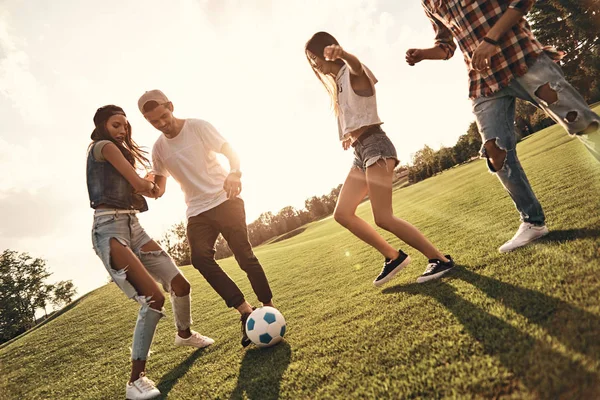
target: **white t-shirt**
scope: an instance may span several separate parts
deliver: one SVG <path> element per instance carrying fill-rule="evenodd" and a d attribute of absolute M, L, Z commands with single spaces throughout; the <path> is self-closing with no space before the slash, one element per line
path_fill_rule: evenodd
<path fill-rule="evenodd" d="M 228 173 L 218 161 L 215 154 L 221 151 L 223 145 L 227 142 L 211 124 L 206 121 L 197 119 L 186 119 L 180 132 L 175 138 L 168 138 L 162 134 L 155 143 L 152 150 L 153 174 L 167 177 L 171 176 L 179 183 L 184 194 L 187 207 L 187 218 L 198 215 L 219 205 L 227 200 L 223 185 Z"/>
<path fill-rule="evenodd" d="M 338 73 L 336 80 L 338 88 L 338 123 L 339 139 L 344 140 L 351 133 L 364 126 L 379 125 L 383 123 L 379 117 L 377 111 L 377 105 L 375 87 L 377 80 L 371 71 L 363 64 L 363 68 L 371 83 L 372 89 L 372 95 L 368 96 L 364 96 L 356 92 L 352 87 L 350 70 L 345 63 Z"/>

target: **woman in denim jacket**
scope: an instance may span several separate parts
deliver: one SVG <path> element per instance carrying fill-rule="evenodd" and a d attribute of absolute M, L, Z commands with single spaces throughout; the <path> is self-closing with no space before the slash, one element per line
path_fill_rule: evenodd
<path fill-rule="evenodd" d="M 190 285 L 173 261 L 159 245 L 147 235 L 139 223 L 135 214 L 149 210 L 144 197 L 156 197 L 158 189 L 154 183 L 139 176 L 136 171 L 137 166 L 147 167 L 150 163 L 131 136 L 131 127 L 123 110 L 119 106 L 108 105 L 98 109 L 94 117 L 95 128 L 91 136 L 92 142 L 89 146 L 87 160 L 87 184 L 91 207 L 95 209 L 92 236 L 93 247 L 105 266 L 112 279 L 127 296 L 139 302 L 141 306 L 138 315 L 133 337 L 132 350 L 132 367 L 130 379 L 126 386 L 126 398 L 131 399 L 146 399 L 161 395 L 153 382 L 145 376 L 145 364 L 158 321 L 163 315 L 164 295 L 159 288 L 158 283 L 169 292 L 176 326 L 175 345 L 201 348 L 211 344 L 215 341 L 191 330 Z"/>

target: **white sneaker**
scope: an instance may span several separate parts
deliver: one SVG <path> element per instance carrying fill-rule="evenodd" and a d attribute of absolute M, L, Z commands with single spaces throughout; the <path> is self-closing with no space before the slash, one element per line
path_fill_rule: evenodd
<path fill-rule="evenodd" d="M 175 346 L 189 346 L 199 348 L 204 348 L 211 345 L 215 342 L 214 339 L 202 335 L 192 330 L 190 337 L 185 339 L 180 337 L 176 332 L 175 337 Z"/>
<path fill-rule="evenodd" d="M 126 390 L 126 399 L 131 400 L 138 400 L 151 399 L 160 395 L 160 391 L 155 387 L 155 383 L 151 380 L 147 378 L 143 372 L 142 372 L 137 380 L 132 383 L 127 383 Z"/>
<path fill-rule="evenodd" d="M 531 223 L 523 222 L 511 240 L 508 241 L 499 248 L 499 253 L 504 253 L 512 251 L 518 248 L 526 245 L 544 236 L 550 232 L 545 225 L 541 226 L 537 226 Z"/>

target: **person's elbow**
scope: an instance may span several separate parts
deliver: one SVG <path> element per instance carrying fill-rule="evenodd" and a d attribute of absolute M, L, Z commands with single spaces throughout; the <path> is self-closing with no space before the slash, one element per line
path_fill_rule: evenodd
<path fill-rule="evenodd" d="M 229 143 L 224 143 L 221 148 L 221 152 L 228 160 L 233 161 L 239 161 L 239 157 L 237 153 Z"/>
<path fill-rule="evenodd" d="M 447 40 L 442 41 L 436 41 L 436 42 L 435 46 L 439 48 L 444 54 L 443 60 L 447 60 L 453 57 L 456 50 L 456 44 L 451 40 Z"/>

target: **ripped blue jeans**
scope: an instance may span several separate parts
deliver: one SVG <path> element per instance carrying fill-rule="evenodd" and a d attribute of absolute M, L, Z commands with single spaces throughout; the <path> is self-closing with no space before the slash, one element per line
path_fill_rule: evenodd
<path fill-rule="evenodd" d="M 506 87 L 490 96 L 472 100 L 474 112 L 483 143 L 494 140 L 499 148 L 506 151 L 506 158 L 501 170 L 495 171 L 482 145 L 481 156 L 486 158 L 490 171 L 495 172 L 515 204 L 522 221 L 540 225 L 545 224 L 545 217 L 541 206 L 532 189 L 518 158 L 516 150 L 517 139 L 515 135 L 515 110 L 516 98 L 526 100 L 543 110 L 570 134 L 575 135 L 589 127 L 600 124 L 600 117 L 591 110 L 581 95 L 566 80 L 560 67 L 546 55 L 542 54 L 523 76 L 516 78 Z M 600 130 L 596 128 L 596 132 L 577 136 L 596 159 L 600 161 Z M 549 102 L 537 96 L 536 92 L 546 84 L 557 97 L 557 101 Z"/>
<path fill-rule="evenodd" d="M 95 216 L 92 229 L 92 241 L 94 250 L 101 260 L 112 279 L 128 298 L 132 298 L 139 302 L 141 306 L 138 315 L 133 337 L 132 350 L 132 360 L 146 360 L 158 321 L 164 316 L 163 310 L 156 310 L 150 307 L 151 300 L 149 296 L 139 295 L 136 290 L 127 279 L 127 267 L 116 271 L 111 264 L 110 247 L 110 241 L 113 237 L 123 245 L 129 247 L 138 258 L 152 277 L 163 286 L 165 291 L 170 291 L 170 284 L 173 278 L 181 273 L 171 258 L 164 250 L 147 252 L 140 250 L 144 245 L 152 240 L 142 228 L 135 214 L 125 213 L 120 210 L 111 210 L 112 214 Z M 189 295 L 182 297 L 177 297 L 171 292 L 171 299 L 177 328 L 181 330 L 189 328 L 191 324 L 190 302 Z M 107 209 L 99 209 L 95 212 L 107 213 Z"/>

